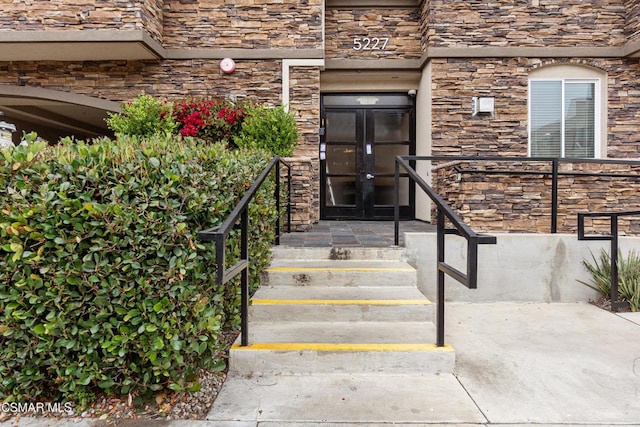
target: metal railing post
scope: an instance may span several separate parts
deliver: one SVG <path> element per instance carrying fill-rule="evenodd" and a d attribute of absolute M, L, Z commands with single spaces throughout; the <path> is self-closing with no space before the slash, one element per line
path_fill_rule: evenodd
<path fill-rule="evenodd" d="M 619 283 L 618 237 L 618 216 L 614 214 L 610 217 L 611 237 L 610 261 L 611 265 L 611 311 L 616 312 L 618 307 L 619 291 L 618 287 Z"/>
<path fill-rule="evenodd" d="M 248 262 L 249 258 L 248 253 L 248 232 L 249 224 L 248 207 L 246 207 L 241 216 L 241 252 L 240 256 L 241 260 L 246 260 L 247 264 L 241 273 L 241 346 L 248 346 L 249 342 L 249 329 L 248 325 L 249 307 L 249 267 Z"/>
<path fill-rule="evenodd" d="M 445 274 L 440 265 L 445 261 L 445 215 L 439 207 L 437 213 L 437 256 L 438 260 L 437 267 L 437 320 L 436 325 L 437 329 L 436 336 L 436 344 L 439 348 L 444 346 L 445 326 Z"/>
<path fill-rule="evenodd" d="M 559 162 L 557 158 L 552 161 L 552 206 L 551 229 L 551 233 L 553 234 L 557 233 L 558 199 L 558 190 Z"/>
<path fill-rule="evenodd" d="M 280 194 L 280 161 L 278 160 L 275 165 L 275 199 L 277 214 L 276 218 L 275 231 L 275 244 L 280 246 L 280 230 L 281 232 L 280 225 L 281 217 Z"/>
<path fill-rule="evenodd" d="M 287 232 L 291 234 L 291 197 L 292 181 L 291 166 L 287 164 Z"/>
<path fill-rule="evenodd" d="M 217 234 L 214 239 L 215 243 L 216 270 L 216 283 L 223 286 L 224 282 L 225 262 L 226 264 L 225 255 L 225 245 L 226 241 L 225 236 L 221 234 Z"/>
<path fill-rule="evenodd" d="M 399 170 L 400 166 L 396 158 L 395 165 L 395 172 L 394 195 L 394 245 L 399 246 L 399 227 L 400 209 L 399 205 L 400 201 L 399 179 Z"/>

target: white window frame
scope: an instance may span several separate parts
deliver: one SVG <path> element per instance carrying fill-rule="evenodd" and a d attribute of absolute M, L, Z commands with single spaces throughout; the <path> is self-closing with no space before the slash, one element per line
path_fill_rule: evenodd
<path fill-rule="evenodd" d="M 565 158 L 565 87 L 566 83 L 590 83 L 594 84 L 594 158 L 601 158 L 602 154 L 602 141 L 601 137 L 602 133 L 602 96 L 601 79 L 597 78 L 580 78 L 576 79 L 566 78 L 530 78 L 528 84 L 528 139 L 527 156 L 532 157 L 532 143 L 531 139 L 532 129 L 531 123 L 532 119 L 531 114 L 532 82 L 548 81 L 549 82 L 562 82 L 561 110 L 562 112 L 561 119 L 561 158 Z"/>

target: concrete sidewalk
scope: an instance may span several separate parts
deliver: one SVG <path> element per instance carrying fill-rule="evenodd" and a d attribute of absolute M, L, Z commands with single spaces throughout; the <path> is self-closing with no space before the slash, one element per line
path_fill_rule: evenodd
<path fill-rule="evenodd" d="M 214 407 L 227 408 L 210 416 L 217 421 L 165 421 L 119 420 L 114 424 L 107 421 L 30 419 L 10 420 L 0 426 L 135 426 L 210 427 L 281 426 L 296 427 L 335 426 L 440 425 L 449 427 L 498 424 L 506 426 L 544 425 L 548 426 L 611 425 L 640 426 L 640 313 L 613 314 L 586 303 L 561 304 L 517 303 L 449 303 L 447 307 L 447 340 L 457 351 L 456 374 L 418 376 L 404 388 L 382 396 L 373 381 L 360 375 L 334 376 L 263 377 L 253 381 L 242 402 L 234 398 L 235 405 L 221 405 L 248 378 L 229 378 Z M 322 396 L 323 384 L 342 380 L 345 386 L 342 396 Z M 322 410 L 331 399 L 339 401 L 345 412 Z"/>

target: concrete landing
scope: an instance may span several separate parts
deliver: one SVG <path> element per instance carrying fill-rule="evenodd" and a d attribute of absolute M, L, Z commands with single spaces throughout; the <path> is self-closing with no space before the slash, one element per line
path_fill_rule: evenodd
<path fill-rule="evenodd" d="M 461 422 L 482 423 L 484 419 L 469 396 L 451 374 L 435 375 L 396 376 L 392 375 L 346 375 L 266 376 L 249 378 L 234 376 L 227 379 L 224 392 L 218 398 L 207 419 L 212 420 L 236 420 L 240 421 L 271 422 L 275 425 L 292 422 L 309 423 L 358 423 L 368 425 L 375 423 L 430 423 Z"/>
<path fill-rule="evenodd" d="M 627 319 L 637 317 L 640 313 L 614 314 L 587 303 L 557 303 L 547 304 L 495 303 L 475 304 L 448 304 L 447 337 L 456 350 L 457 361 L 455 375 L 474 400 L 478 408 L 490 423 L 536 424 L 595 424 L 612 425 L 619 424 L 640 425 L 640 324 Z"/>

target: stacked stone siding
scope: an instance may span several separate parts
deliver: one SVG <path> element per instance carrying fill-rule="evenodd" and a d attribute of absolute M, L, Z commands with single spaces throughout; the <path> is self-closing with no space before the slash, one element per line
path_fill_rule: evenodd
<path fill-rule="evenodd" d="M 640 72 L 639 61 L 632 59 L 593 58 L 589 59 L 482 58 L 478 59 L 432 59 L 433 80 L 432 113 L 433 117 L 432 150 L 435 155 L 491 155 L 526 156 L 528 151 L 528 72 L 545 65 L 554 64 L 572 64 L 589 66 L 608 72 L 608 128 L 606 157 L 615 158 L 640 158 L 640 137 L 637 131 L 640 106 L 640 93 L 635 76 Z M 491 116 L 471 116 L 471 100 L 473 96 L 495 97 L 495 113 Z"/>
<path fill-rule="evenodd" d="M 620 46 L 626 41 L 625 36 L 626 11 L 623 0 L 599 0 L 588 2 L 580 0 L 528 0 L 524 1 L 500 0 L 491 1 L 443 0 L 431 0 L 423 2 L 423 15 L 428 16 L 427 47 L 438 47 L 519 46 L 587 47 L 598 46 Z"/>
<path fill-rule="evenodd" d="M 292 180 L 291 187 L 291 231 L 308 231 L 318 220 L 319 204 L 317 193 L 319 175 L 317 158 L 300 157 L 284 158 L 291 169 L 291 176 Z M 287 168 L 282 168 L 282 185 L 286 185 Z"/>
<path fill-rule="evenodd" d="M 219 71 L 219 60 L 185 60 L 183 61 L 109 61 L 72 63 L 51 61 L 31 62 L 10 62 L 0 63 L 0 84 L 39 87 L 76 93 L 120 102 L 130 100 L 143 93 L 161 97 L 176 98 L 207 96 L 216 96 L 227 97 L 231 95 L 276 105 L 281 104 L 281 61 L 239 61 L 236 73 L 227 76 Z M 252 80 L 254 84 L 247 84 L 248 79 Z"/>
<path fill-rule="evenodd" d="M 322 0 L 292 0 L 284 1 L 262 0 L 210 0 L 200 1 L 164 0 L 164 43 L 166 48 L 209 48 L 288 49 L 297 48 L 318 49 L 322 47 L 322 26 L 323 4 Z"/>
<path fill-rule="evenodd" d="M 626 11 L 626 23 L 625 34 L 629 42 L 634 42 L 639 40 L 640 34 L 640 0 L 624 0 L 624 3 Z"/>
<path fill-rule="evenodd" d="M 432 148 L 434 155 L 494 155 L 498 154 L 515 156 L 527 154 L 527 122 L 528 118 L 527 101 L 527 73 L 531 66 L 526 59 L 515 58 L 501 59 L 490 58 L 473 60 L 463 59 L 438 59 L 432 61 Z M 491 116 L 472 116 L 471 99 L 475 96 L 488 96 L 495 97 L 495 114 Z"/>
<path fill-rule="evenodd" d="M 296 231 L 307 231 L 319 218 L 319 138 L 320 96 L 320 69 L 316 67 L 292 67 L 290 71 L 290 111 L 295 112 L 300 134 L 298 147 L 295 152 L 297 158 L 293 160 L 293 178 L 294 212 L 292 220 L 292 225 Z"/>
<path fill-rule="evenodd" d="M 5 30 L 99 30 L 107 29 L 116 30 L 146 30 L 158 41 L 162 41 L 163 30 L 162 25 L 163 16 L 162 14 L 163 0 L 119 0 L 111 1 L 89 0 L 30 0 L 24 1 L 13 0 L 0 4 L 0 29 Z"/>
<path fill-rule="evenodd" d="M 416 59 L 421 58 L 419 18 L 419 9 L 396 9 L 356 8 L 354 9 L 328 9 L 326 13 L 326 30 L 325 52 L 327 58 L 336 59 Z M 385 49 L 365 50 L 354 50 L 354 38 L 366 38 L 389 38 Z M 382 47 L 379 43 L 377 47 Z"/>
<path fill-rule="evenodd" d="M 550 162 L 479 162 L 462 162 L 436 169 L 434 176 L 441 193 L 473 229 L 480 231 L 536 232 L 547 233 L 551 231 L 552 183 Z M 577 233 L 577 214 L 587 212 L 605 212 L 629 210 L 638 210 L 640 206 L 640 165 L 611 165 L 584 163 L 561 163 L 559 169 L 557 231 L 561 233 Z M 624 233 L 640 233 L 640 221 L 636 219 L 625 219 L 619 228 Z M 589 221 L 589 232 L 607 233 L 610 225 L 605 221 Z M 497 174 L 486 174 L 481 171 L 527 171 L 528 175 L 503 173 Z M 611 177 L 604 174 L 616 174 L 625 176 Z M 587 173 L 602 175 L 592 176 L 579 175 Z"/>
<path fill-rule="evenodd" d="M 640 40 L 640 0 L 520 0 L 516 1 L 424 0 L 415 7 L 377 2 L 371 7 L 328 6 L 324 0 L 81 0 L 9 0 L 0 3 L 0 27 L 3 31 L 144 30 L 163 46 L 167 58 L 195 58 L 128 61 L 64 62 L 60 61 L 0 62 L 0 84 L 47 88 L 120 102 L 144 93 L 172 99 L 209 96 L 232 97 L 277 105 L 283 103 L 283 59 L 258 59 L 254 58 L 309 58 L 309 50 L 323 50 L 327 65 L 343 69 L 351 63 L 375 71 L 379 62 L 385 69 L 396 60 L 405 69 L 421 59 L 429 63 L 431 133 L 428 137 L 433 155 L 528 156 L 528 82 L 531 71 L 549 64 L 572 64 L 592 67 L 606 73 L 607 99 L 606 148 L 602 156 L 610 158 L 640 158 L 640 95 L 638 59 L 617 54 Z M 438 170 L 433 180 L 472 225 L 516 231 L 547 231 L 550 199 L 548 177 L 541 175 L 465 175 L 460 182 L 456 171 L 446 167 Z M 289 106 L 298 119 L 300 138 L 293 162 L 294 190 L 294 228 L 304 230 L 317 220 L 319 213 L 319 168 L 320 66 L 293 66 L 289 68 Z M 639 184 L 634 180 L 564 177 L 561 183 L 561 230 L 572 230 L 577 211 L 611 208 L 637 208 Z M 537 58 L 514 55 L 514 50 L 500 57 L 475 57 L 484 48 L 490 48 L 493 55 L 524 47 L 573 48 L 617 48 L 597 50 L 602 57 L 585 58 L 561 57 Z M 471 115 L 471 97 L 494 97 L 494 115 Z M 235 73 L 227 75 L 219 71 L 219 59 L 205 59 L 224 55 L 224 49 L 237 49 Z M 386 49 L 354 50 L 354 38 L 389 38 Z"/>

